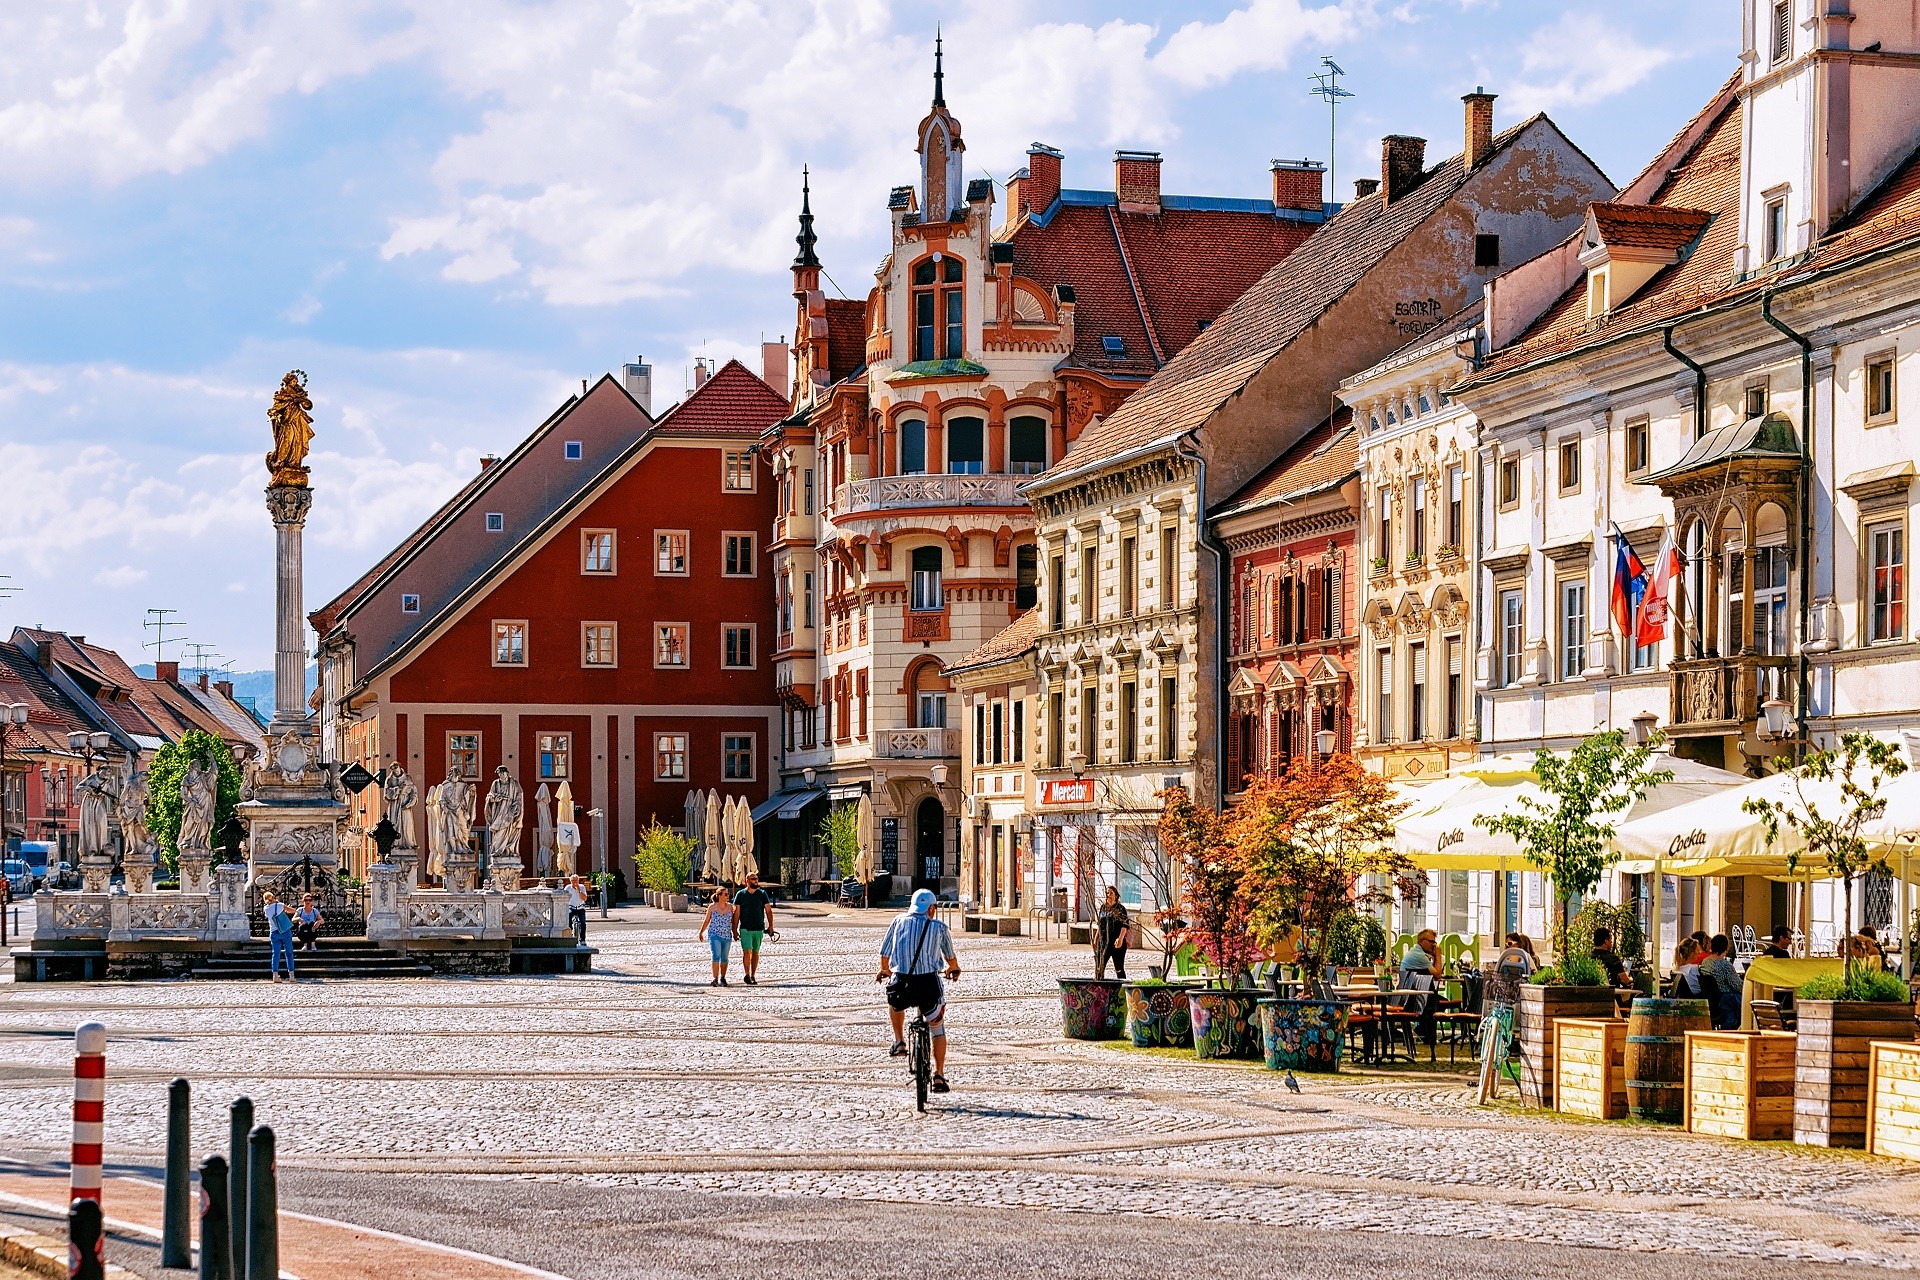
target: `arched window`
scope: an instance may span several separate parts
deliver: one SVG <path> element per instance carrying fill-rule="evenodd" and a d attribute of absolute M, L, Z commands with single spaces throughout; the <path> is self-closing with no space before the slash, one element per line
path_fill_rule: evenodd
<path fill-rule="evenodd" d="M 944 606 L 942 579 L 943 557 L 939 547 L 921 547 L 913 550 L 911 558 L 911 610 L 938 613 Z"/>
<path fill-rule="evenodd" d="M 899 474 L 923 474 L 927 471 L 926 444 L 927 434 L 925 422 L 917 419 L 903 422 L 899 430 Z"/>
<path fill-rule="evenodd" d="M 946 425 L 947 469 L 948 473 L 974 475 L 983 474 L 985 465 L 985 438 L 984 421 L 977 417 L 960 417 L 949 420 Z"/>
<path fill-rule="evenodd" d="M 937 254 L 915 265 L 911 295 L 913 322 L 913 360 L 918 361 L 961 357 L 964 349 L 964 307 L 963 264 L 956 258 Z"/>
<path fill-rule="evenodd" d="M 1019 416 L 1011 419 L 1008 425 L 1008 471 L 1013 474 L 1034 475 L 1044 471 L 1046 466 L 1046 420 L 1037 416 Z"/>
<path fill-rule="evenodd" d="M 939 660 L 922 660 L 908 672 L 909 706 L 914 728 L 943 728 L 947 726 L 948 696 L 951 686 L 942 676 Z"/>

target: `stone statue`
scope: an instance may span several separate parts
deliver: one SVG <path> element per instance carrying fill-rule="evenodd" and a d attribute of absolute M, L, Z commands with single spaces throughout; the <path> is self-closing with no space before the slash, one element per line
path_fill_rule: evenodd
<path fill-rule="evenodd" d="M 312 403 L 306 391 L 306 373 L 295 370 L 286 374 L 280 387 L 275 393 L 269 413 L 275 443 L 265 458 L 272 487 L 306 487 L 310 474 L 304 462 L 312 442 Z"/>
<path fill-rule="evenodd" d="M 434 876 L 443 876 L 445 872 L 444 864 L 445 850 L 444 836 L 445 820 L 442 798 L 442 787 L 436 784 L 428 789 L 425 803 L 427 819 L 428 847 L 427 874 Z"/>
<path fill-rule="evenodd" d="M 397 763 L 388 767 L 381 791 L 386 815 L 397 832 L 396 847 L 407 851 L 416 847 L 413 808 L 418 798 L 417 785 L 403 767 Z"/>
<path fill-rule="evenodd" d="M 217 802 L 219 775 L 217 767 L 203 765 L 197 761 L 191 761 L 181 780 L 182 813 L 177 846 L 181 850 L 210 850 L 214 815 Z"/>
<path fill-rule="evenodd" d="M 486 802 L 486 815 L 489 832 L 489 848 L 491 856 L 518 859 L 525 807 L 523 789 L 505 765 L 496 767 L 496 777 L 490 788 Z"/>
<path fill-rule="evenodd" d="M 118 804 L 118 813 L 122 834 L 124 857 L 152 857 L 152 839 L 147 824 L 147 816 L 150 794 L 147 775 L 138 771 L 134 758 L 129 756 L 123 766 L 122 779 Z"/>
<path fill-rule="evenodd" d="M 536 841 L 534 874 L 543 880 L 551 874 L 555 837 L 555 827 L 551 804 L 551 793 L 547 784 L 542 782 L 535 794 L 536 828 Z"/>
<path fill-rule="evenodd" d="M 104 766 L 83 777 L 74 787 L 79 799 L 79 828 L 80 850 L 82 857 L 110 859 L 112 851 L 109 823 L 115 806 L 115 793 L 112 779 Z"/>
<path fill-rule="evenodd" d="M 442 822 L 442 856 L 446 859 L 468 859 L 472 858 L 472 831 L 476 810 L 475 787 L 451 770 L 439 788 Z"/>

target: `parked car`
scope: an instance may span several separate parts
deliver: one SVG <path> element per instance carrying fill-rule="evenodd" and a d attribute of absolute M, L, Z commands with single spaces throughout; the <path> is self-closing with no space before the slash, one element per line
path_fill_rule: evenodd
<path fill-rule="evenodd" d="M 30 897 L 35 889 L 35 875 L 33 869 L 27 862 L 17 859 L 7 859 L 0 863 L 0 873 L 4 878 L 14 898 L 18 899 Z"/>

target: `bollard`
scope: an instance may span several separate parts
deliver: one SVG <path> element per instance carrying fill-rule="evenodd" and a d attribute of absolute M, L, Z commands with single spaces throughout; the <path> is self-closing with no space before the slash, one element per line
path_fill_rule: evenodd
<path fill-rule="evenodd" d="M 207 1157 L 202 1163 L 200 1177 L 200 1223 L 199 1280 L 233 1280 L 230 1248 L 225 1246 L 230 1238 L 228 1222 L 228 1161 L 216 1154 Z"/>
<path fill-rule="evenodd" d="M 246 1275 L 246 1235 L 248 1192 L 248 1138 L 253 1125 L 254 1110 L 250 1098 L 242 1096 L 230 1104 L 230 1147 L 228 1159 L 228 1207 L 230 1271 L 235 1280 L 243 1280 Z"/>
<path fill-rule="evenodd" d="M 101 1023 L 90 1021 L 80 1025 L 75 1032 L 74 1092 L 70 1168 L 70 1202 L 83 1199 L 97 1202 L 101 1199 L 106 1029 Z"/>
<path fill-rule="evenodd" d="M 187 1268 L 190 1264 L 190 1084 L 183 1078 L 177 1078 L 168 1085 L 168 1122 L 163 1200 L 163 1224 L 160 1265 L 164 1268 Z"/>
<path fill-rule="evenodd" d="M 259 1126 L 252 1131 L 249 1141 L 249 1199 L 247 1209 L 247 1267 L 244 1280 L 279 1280 L 279 1260 L 274 1132 L 269 1126 Z"/>
<path fill-rule="evenodd" d="M 69 1244 L 69 1280 L 105 1280 L 103 1217 L 100 1205 L 95 1199 L 71 1201 L 68 1214 Z"/>

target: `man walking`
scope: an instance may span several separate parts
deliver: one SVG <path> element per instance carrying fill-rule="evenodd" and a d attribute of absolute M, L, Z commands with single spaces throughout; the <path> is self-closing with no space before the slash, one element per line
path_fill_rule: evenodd
<path fill-rule="evenodd" d="M 757 985 L 757 971 L 762 947 L 768 934 L 775 930 L 771 896 L 761 887 L 757 873 L 749 872 L 744 885 L 734 896 L 737 935 L 741 948 L 745 985 Z"/>

